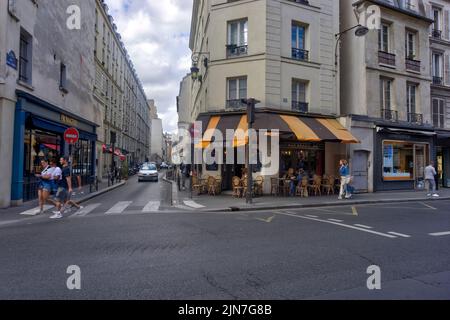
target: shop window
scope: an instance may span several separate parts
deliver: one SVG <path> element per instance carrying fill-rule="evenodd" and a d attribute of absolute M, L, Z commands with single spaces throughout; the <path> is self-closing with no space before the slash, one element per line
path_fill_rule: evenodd
<path fill-rule="evenodd" d="M 429 148 L 428 145 L 422 144 L 416 144 L 408 142 L 394 141 L 383 141 L 383 179 L 386 181 L 408 181 L 412 180 L 423 179 L 425 166 L 428 160 L 428 152 Z"/>

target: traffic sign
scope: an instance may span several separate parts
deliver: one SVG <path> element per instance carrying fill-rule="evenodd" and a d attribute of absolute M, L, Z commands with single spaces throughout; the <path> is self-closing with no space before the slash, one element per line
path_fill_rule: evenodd
<path fill-rule="evenodd" d="M 78 142 L 79 138 L 79 133 L 77 129 L 75 128 L 68 128 L 64 133 L 64 139 L 66 143 L 70 144 L 74 144 Z"/>

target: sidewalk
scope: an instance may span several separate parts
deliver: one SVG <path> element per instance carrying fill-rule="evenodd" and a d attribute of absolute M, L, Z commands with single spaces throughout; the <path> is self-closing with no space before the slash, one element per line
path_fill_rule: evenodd
<path fill-rule="evenodd" d="M 231 194 L 223 194 L 216 196 L 202 195 L 198 196 L 194 194 L 191 200 L 189 190 L 180 192 L 176 190 L 177 207 L 181 208 L 206 212 L 243 211 L 289 209 L 298 208 L 321 207 L 365 204 L 386 203 L 394 203 L 413 201 L 426 201 L 431 200 L 435 201 L 442 200 L 450 200 L 450 189 L 439 189 L 440 198 L 436 199 L 427 197 L 426 192 L 422 191 L 396 191 L 382 192 L 367 194 L 355 194 L 351 200 L 338 200 L 338 195 L 303 198 L 299 197 L 284 197 L 266 196 L 253 199 L 253 205 L 246 204 L 246 199 L 233 198 Z"/>
<path fill-rule="evenodd" d="M 32 215 L 22 215 L 21 213 L 37 208 L 39 205 L 38 200 L 35 200 L 24 203 L 23 205 L 16 207 L 12 207 L 4 209 L 0 209 L 0 225 L 12 222 L 19 221 L 32 218 Z M 104 178 L 104 182 L 98 184 L 98 191 L 96 191 L 94 186 L 92 186 L 92 194 L 90 191 L 90 186 L 88 185 L 84 186 L 80 192 L 77 187 L 74 190 L 75 195 L 71 199 L 81 204 L 89 200 L 105 193 L 113 190 L 126 184 L 126 182 L 116 183 L 112 186 L 108 187 L 108 183 Z M 46 207 L 49 210 L 53 207 L 49 205 Z"/>

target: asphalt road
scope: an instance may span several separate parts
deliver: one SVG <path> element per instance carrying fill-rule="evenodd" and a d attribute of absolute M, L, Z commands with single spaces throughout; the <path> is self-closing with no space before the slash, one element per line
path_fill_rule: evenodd
<path fill-rule="evenodd" d="M 0 299 L 258 299 L 450 299 L 450 235 L 442 232 L 450 232 L 450 202 L 446 201 L 317 209 L 283 210 L 274 212 L 218 213 L 174 212 L 162 210 L 156 206 L 161 197 L 162 183 L 139 183 L 132 179 L 126 186 L 85 203 L 85 208 L 95 208 L 85 214 L 76 214 L 57 221 L 41 218 L 31 222 L 0 226 Z M 372 265 L 380 266 L 381 273 L 381 290 L 368 290 L 366 285 L 368 277 L 367 268 Z M 81 271 L 81 290 L 68 290 L 66 283 L 69 276 L 66 272 L 70 265 L 79 266 Z M 115 212 L 106 213 L 115 207 Z"/>

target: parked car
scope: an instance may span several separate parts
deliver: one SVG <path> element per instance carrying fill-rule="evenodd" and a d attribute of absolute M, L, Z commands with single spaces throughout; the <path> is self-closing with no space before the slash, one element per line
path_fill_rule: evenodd
<path fill-rule="evenodd" d="M 155 164 L 144 164 L 139 171 L 138 176 L 138 180 L 139 182 L 144 181 L 153 181 L 157 182 L 159 181 L 158 172 L 157 168 Z"/>
<path fill-rule="evenodd" d="M 163 162 L 162 162 L 160 166 L 160 169 L 168 169 L 169 167 L 169 165 L 167 163 Z"/>

